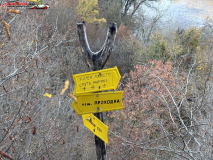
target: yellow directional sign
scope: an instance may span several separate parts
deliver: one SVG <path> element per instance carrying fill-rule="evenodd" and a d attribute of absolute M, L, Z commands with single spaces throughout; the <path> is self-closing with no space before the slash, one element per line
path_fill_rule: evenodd
<path fill-rule="evenodd" d="M 113 92 L 109 92 L 91 93 L 87 93 L 79 95 L 76 95 L 77 100 L 77 104 L 74 100 L 72 104 L 72 105 L 78 115 L 89 114 L 87 113 L 103 112 L 123 109 L 122 99 L 123 93 L 123 91 L 115 91 Z"/>
<path fill-rule="evenodd" d="M 97 136 L 101 139 L 106 143 L 108 144 L 108 126 L 107 126 L 96 117 L 92 114 L 84 114 L 86 115 L 82 115 L 83 121 L 84 121 L 84 125 Z"/>
<path fill-rule="evenodd" d="M 101 91 L 106 90 L 116 89 L 118 84 L 121 77 L 119 72 L 116 66 L 113 68 L 96 71 L 84 73 L 73 75 L 74 80 L 75 84 L 75 87 L 73 95 L 76 95 L 84 93 Z"/>

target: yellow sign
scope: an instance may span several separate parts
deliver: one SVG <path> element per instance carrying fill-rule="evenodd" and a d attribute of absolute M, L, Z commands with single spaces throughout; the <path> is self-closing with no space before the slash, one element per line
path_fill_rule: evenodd
<path fill-rule="evenodd" d="M 123 91 L 115 91 L 113 92 L 109 92 L 91 93 L 87 93 L 79 95 L 76 95 L 77 100 L 77 104 L 74 100 L 72 104 L 72 105 L 78 115 L 89 114 L 87 113 L 103 112 L 123 109 L 122 99 L 123 93 Z"/>
<path fill-rule="evenodd" d="M 101 139 L 106 143 L 108 144 L 108 126 L 107 126 L 96 117 L 92 114 L 84 114 L 86 115 L 82 115 L 82 116 L 84 123 L 85 127 L 86 127 L 91 131 L 97 136 Z"/>
<path fill-rule="evenodd" d="M 113 68 L 107 69 L 91 72 L 84 73 L 73 75 L 74 80 L 75 84 L 75 87 L 73 95 L 76 95 L 84 93 L 101 91 L 106 90 L 116 89 L 118 84 L 121 77 L 119 72 L 116 66 Z"/>

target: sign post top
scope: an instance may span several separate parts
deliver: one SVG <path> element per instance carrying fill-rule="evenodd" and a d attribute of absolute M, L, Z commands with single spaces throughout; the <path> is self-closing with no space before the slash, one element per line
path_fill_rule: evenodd
<path fill-rule="evenodd" d="M 76 86 L 75 87 L 74 92 L 73 94 L 75 95 L 84 93 L 101 91 L 106 90 L 116 89 L 121 77 L 121 76 L 116 66 L 113 68 L 107 69 L 90 72 L 78 74 L 73 75 L 73 78 Z"/>

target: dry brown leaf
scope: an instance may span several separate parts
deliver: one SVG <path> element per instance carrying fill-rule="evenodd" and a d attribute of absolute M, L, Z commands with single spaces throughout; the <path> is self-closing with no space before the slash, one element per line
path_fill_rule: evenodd
<path fill-rule="evenodd" d="M 8 24 L 4 21 L 3 20 L 3 24 L 6 30 L 7 35 L 10 40 L 10 34 L 9 29 L 10 25 Z"/>
<path fill-rule="evenodd" d="M 37 134 L 36 133 L 36 127 L 34 125 L 32 132 L 33 135 Z"/>
<path fill-rule="evenodd" d="M 14 139 L 10 134 L 9 139 L 13 141 Z"/>
<path fill-rule="evenodd" d="M 149 129 L 148 131 L 147 129 L 146 131 L 149 136 L 150 132 Z"/>
<path fill-rule="evenodd" d="M 51 94 L 47 93 L 46 93 L 42 96 L 45 96 L 49 98 L 53 97 L 52 96 Z"/>
<path fill-rule="evenodd" d="M 16 10 L 10 9 L 8 13 L 10 13 L 21 14 L 21 11 L 20 10 Z"/>
<path fill-rule="evenodd" d="M 77 105 L 77 98 L 73 95 L 69 93 L 68 94 L 76 103 Z"/>
<path fill-rule="evenodd" d="M 13 160 L 13 157 L 12 157 L 8 154 L 0 150 L 0 155 L 7 158 L 11 160 Z"/>
<path fill-rule="evenodd" d="M 30 123 L 31 121 L 31 117 L 27 117 L 29 118 L 27 119 L 26 123 Z"/>
<path fill-rule="evenodd" d="M 60 95 L 61 95 L 68 89 L 69 85 L 69 80 L 66 80 L 64 86 L 64 88 L 62 90 Z"/>

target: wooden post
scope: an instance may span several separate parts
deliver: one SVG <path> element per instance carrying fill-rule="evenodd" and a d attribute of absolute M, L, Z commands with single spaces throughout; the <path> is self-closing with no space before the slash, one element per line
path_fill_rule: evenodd
<path fill-rule="evenodd" d="M 85 59 L 87 64 L 91 71 L 102 70 L 107 61 L 112 51 L 114 44 L 117 31 L 117 24 L 115 23 L 109 23 L 106 40 L 101 50 L 95 53 L 91 51 L 87 39 L 85 23 L 83 22 L 84 23 L 79 23 L 77 24 L 77 28 L 79 39 L 81 50 Z M 106 146 L 105 144 L 99 137 L 95 136 L 95 140 L 96 150 L 97 160 L 106 160 Z M 103 113 L 96 113 L 95 116 L 103 122 L 104 122 Z"/>

